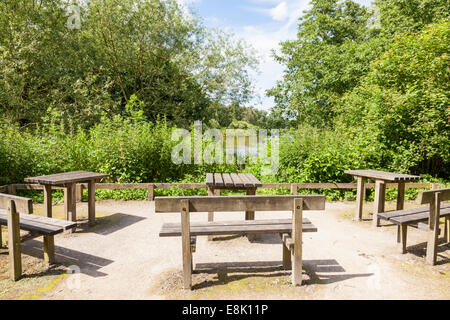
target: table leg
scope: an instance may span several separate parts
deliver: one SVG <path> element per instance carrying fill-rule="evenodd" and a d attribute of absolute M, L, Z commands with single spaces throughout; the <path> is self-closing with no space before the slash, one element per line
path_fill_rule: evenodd
<path fill-rule="evenodd" d="M 66 220 L 75 222 L 76 220 L 76 200 L 75 202 L 76 196 L 76 185 L 77 184 L 73 183 L 64 188 L 64 194 L 65 192 L 64 199 L 64 205 L 66 217 Z M 72 229 L 72 232 L 74 232 L 74 229 Z"/>
<path fill-rule="evenodd" d="M 91 226 L 95 225 L 95 213 L 96 215 L 95 208 L 95 182 L 96 181 L 92 180 L 88 182 L 88 212 L 89 226 Z"/>
<path fill-rule="evenodd" d="M 44 213 L 46 217 L 52 218 L 52 189 L 50 185 L 44 185 Z"/>
<path fill-rule="evenodd" d="M 378 217 L 378 213 L 384 212 L 385 204 L 385 194 L 386 186 L 385 181 L 381 180 L 376 180 L 375 189 L 375 201 L 374 205 L 373 222 L 373 226 L 378 227 L 380 226 L 380 220 Z"/>
<path fill-rule="evenodd" d="M 255 212 L 253 211 L 246 211 L 245 214 L 245 220 L 254 220 L 255 218 Z M 256 188 L 251 188 L 246 190 L 246 195 L 255 195 L 256 193 Z M 255 235 L 253 234 L 247 234 L 247 238 L 250 242 L 254 240 Z"/>
<path fill-rule="evenodd" d="M 364 178 L 362 177 L 357 177 L 357 194 L 356 205 L 357 203 L 355 218 L 356 221 L 360 221 L 362 220 L 363 208 L 363 203 L 365 194 L 364 182 Z"/>
<path fill-rule="evenodd" d="M 404 208 L 405 189 L 405 181 L 404 183 L 403 181 L 398 183 L 398 187 L 397 202 L 397 210 L 403 210 Z"/>
<path fill-rule="evenodd" d="M 208 222 L 213 222 L 214 220 L 214 212 L 208 212 Z M 215 190 L 213 188 L 209 188 L 208 186 L 208 196 L 214 196 L 215 194 Z M 214 237 L 211 235 L 209 236 L 208 237 L 208 241 L 212 241 Z M 220 193 L 220 190 L 219 191 Z"/>

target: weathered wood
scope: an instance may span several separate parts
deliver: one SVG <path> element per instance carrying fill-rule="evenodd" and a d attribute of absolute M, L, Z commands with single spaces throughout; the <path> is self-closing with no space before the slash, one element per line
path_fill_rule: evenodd
<path fill-rule="evenodd" d="M 442 201 L 446 201 L 450 200 L 450 188 L 445 188 L 447 189 L 441 189 L 426 191 L 419 192 L 418 197 L 416 201 L 419 204 L 428 204 L 433 202 L 434 200 L 434 196 L 436 193 L 440 193 L 441 202 Z"/>
<path fill-rule="evenodd" d="M 214 211 L 209 211 L 208 214 L 208 222 L 213 222 L 214 220 Z M 213 196 L 215 195 L 215 191 L 212 187 L 208 188 L 208 196 Z M 212 241 L 214 237 L 212 236 L 214 235 L 209 235 L 208 237 L 208 241 Z"/>
<path fill-rule="evenodd" d="M 239 175 L 235 173 L 231 173 L 230 176 L 234 184 L 234 186 L 239 188 L 240 187 L 244 187 L 244 182 L 240 179 Z"/>
<path fill-rule="evenodd" d="M 16 195 L 16 189 L 15 185 L 8 185 L 7 190 L 8 188 L 8 194 L 12 195 Z"/>
<path fill-rule="evenodd" d="M 357 177 L 357 190 L 356 209 L 355 220 L 360 221 L 362 220 L 363 208 L 364 197 L 365 195 L 364 178 L 362 177 Z"/>
<path fill-rule="evenodd" d="M 427 245 L 426 262 L 431 265 L 436 265 L 437 255 L 438 234 L 439 228 L 440 210 L 441 192 L 437 192 L 433 194 L 434 198 L 434 201 L 430 202 L 430 212 L 428 236 Z"/>
<path fill-rule="evenodd" d="M 35 215 L 31 214 L 20 214 L 20 229 L 31 232 L 35 232 L 39 233 L 43 235 L 54 235 L 70 229 L 76 226 L 76 223 L 71 222 L 63 220 L 49 218 Z M 0 210 L 0 225 L 8 225 L 7 210 Z"/>
<path fill-rule="evenodd" d="M 66 189 L 64 189 L 64 208 L 66 219 L 66 220 L 74 222 L 76 221 L 76 204 L 74 200 L 75 200 L 75 184 L 73 183 L 69 185 L 68 185 Z"/>
<path fill-rule="evenodd" d="M 152 184 L 150 186 L 149 184 L 147 188 L 148 192 L 148 201 L 154 201 L 154 185 Z"/>
<path fill-rule="evenodd" d="M 95 210 L 95 182 L 96 181 L 92 180 L 88 182 L 88 215 L 89 225 L 92 226 L 95 224 L 96 211 Z"/>
<path fill-rule="evenodd" d="M 429 221 L 430 215 L 429 208 L 427 211 L 415 213 L 415 214 L 400 215 L 390 218 L 389 221 L 398 225 L 405 224 L 410 224 Z M 441 217 L 450 216 L 450 208 L 440 209 L 440 215 Z"/>
<path fill-rule="evenodd" d="M 190 232 L 190 219 L 189 204 L 189 200 L 182 200 L 180 203 L 181 214 L 182 248 L 183 273 L 184 277 L 184 289 L 191 289 L 192 260 L 192 256 L 190 244 L 191 235 Z"/>
<path fill-rule="evenodd" d="M 206 176 L 206 186 L 213 186 L 214 184 L 214 175 L 211 173 L 207 173 Z"/>
<path fill-rule="evenodd" d="M 28 198 L 20 197 L 13 195 L 4 194 L 0 194 L 0 209 L 7 209 L 9 205 L 10 200 L 13 200 L 15 204 L 16 211 L 20 213 L 30 214 L 34 212 L 33 211 L 32 200 Z"/>
<path fill-rule="evenodd" d="M 255 218 L 255 211 L 251 210 L 247 210 L 246 212 L 245 210 L 245 220 L 254 220 Z M 250 189 L 246 189 L 246 195 L 253 196 L 256 194 L 256 188 L 248 188 Z M 248 233 L 247 236 L 248 241 L 252 242 L 254 240 L 255 234 Z"/>
<path fill-rule="evenodd" d="M 404 224 L 406 225 L 403 225 L 399 226 L 398 231 L 399 232 L 398 239 L 400 249 L 400 253 L 402 254 L 406 254 L 407 242 L 407 231 L 408 225 Z"/>
<path fill-rule="evenodd" d="M 423 206 L 421 207 L 392 211 L 384 212 L 379 214 L 379 218 L 383 219 L 384 220 L 391 221 L 391 219 L 398 217 L 405 217 L 406 219 L 402 221 L 407 223 L 407 219 L 408 216 L 423 213 L 427 216 L 428 216 L 429 210 L 429 206 Z M 447 212 L 447 209 L 450 209 L 450 203 L 443 203 L 441 206 L 441 211 Z M 415 220 L 414 215 L 411 220 Z"/>
<path fill-rule="evenodd" d="M 269 219 L 267 223 L 251 224 L 252 221 L 244 221 L 232 223 L 228 221 L 226 222 L 216 222 L 213 224 L 208 223 L 194 224 L 190 226 L 190 236 L 227 235 L 246 235 L 249 233 L 255 234 L 284 233 L 292 233 L 292 219 L 286 219 L 282 223 L 272 222 Z M 181 225 L 176 225 L 164 224 L 159 234 L 160 237 L 170 237 L 181 236 Z M 302 227 L 303 232 L 317 232 L 317 228 L 307 220 L 304 219 Z"/>
<path fill-rule="evenodd" d="M 363 177 L 371 179 L 396 182 L 401 181 L 413 181 L 422 179 L 422 177 L 413 175 L 396 173 L 380 171 L 376 170 L 346 170 L 345 173 L 355 176 L 359 177 Z"/>
<path fill-rule="evenodd" d="M 376 180 L 375 197 L 374 209 L 373 218 L 373 226 L 378 227 L 380 226 L 380 219 L 378 218 L 378 214 L 382 212 L 384 212 L 385 200 L 385 182 L 382 180 Z"/>
<path fill-rule="evenodd" d="M 90 172 L 82 171 L 75 171 L 73 172 L 69 172 L 47 175 L 34 177 L 30 177 L 23 180 L 26 182 L 44 184 L 56 185 L 69 184 L 86 181 L 93 180 L 91 179 L 98 180 L 109 177 L 107 174 Z"/>
<path fill-rule="evenodd" d="M 291 251 L 291 247 L 290 246 L 287 242 L 287 239 L 291 239 L 289 234 L 280 234 L 284 245 L 282 245 L 282 258 L 283 268 L 284 270 L 288 270 L 292 269 Z"/>
<path fill-rule="evenodd" d="M 254 183 L 248 178 L 246 174 L 239 174 L 238 173 L 239 177 L 243 183 L 245 188 L 256 188 L 255 183 Z"/>
<path fill-rule="evenodd" d="M 303 219 L 302 215 L 303 207 L 303 199 L 295 199 L 294 204 L 292 222 L 292 238 L 294 242 L 294 247 L 291 251 L 292 255 L 292 284 L 295 286 L 300 286 L 302 283 L 302 223 Z"/>
<path fill-rule="evenodd" d="M 450 216 L 446 216 L 445 218 L 444 227 L 444 237 L 447 243 L 450 243 Z"/>
<path fill-rule="evenodd" d="M 258 188 L 263 186 L 261 185 L 263 185 L 253 174 L 247 173 L 245 175 L 247 179 L 251 181 L 254 185 L 254 186 Z"/>
<path fill-rule="evenodd" d="M 227 173 L 223 173 L 222 176 L 225 188 L 226 187 L 234 187 L 234 184 L 232 180 L 230 175 Z"/>
<path fill-rule="evenodd" d="M 22 273 L 21 253 L 20 232 L 20 218 L 19 214 L 16 210 L 15 200 L 10 199 L 7 210 L 8 232 L 9 262 L 10 260 L 10 278 L 14 281 L 18 280 Z"/>
<path fill-rule="evenodd" d="M 50 235 L 47 235 L 42 238 L 44 238 L 43 245 L 44 257 L 44 261 L 49 264 L 54 264 L 55 260 L 54 243 L 54 236 Z"/>
<path fill-rule="evenodd" d="M 84 189 L 82 184 L 77 184 L 76 187 L 76 202 L 82 202 L 83 198 L 83 189 Z"/>
<path fill-rule="evenodd" d="M 401 181 L 398 184 L 397 198 L 396 209 L 399 210 L 403 210 L 404 206 L 405 187 L 405 182 Z"/>
<path fill-rule="evenodd" d="M 297 189 L 297 184 L 291 184 L 291 188 L 290 193 L 292 195 L 297 195 L 298 189 L 297 191 L 298 187 Z"/>
<path fill-rule="evenodd" d="M 253 211 L 288 211 L 292 210 L 292 199 L 299 198 L 303 199 L 303 210 L 325 210 L 325 196 L 321 195 L 303 195 L 291 196 L 287 195 L 285 196 L 242 196 L 212 197 L 155 197 L 155 213 L 161 213 L 178 212 L 180 205 L 180 201 L 188 199 L 190 207 L 190 212 L 230 212 Z"/>
<path fill-rule="evenodd" d="M 220 187 L 224 186 L 224 181 L 223 183 L 222 175 L 219 173 L 215 173 L 214 176 L 214 184 L 216 187 Z"/>
<path fill-rule="evenodd" d="M 44 185 L 44 215 L 47 217 L 52 218 L 52 187 L 49 185 Z"/>

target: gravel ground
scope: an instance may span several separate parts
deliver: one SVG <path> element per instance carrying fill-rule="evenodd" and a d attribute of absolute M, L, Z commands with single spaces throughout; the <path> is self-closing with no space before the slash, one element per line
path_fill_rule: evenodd
<path fill-rule="evenodd" d="M 281 269 L 282 249 L 279 235 L 260 235 L 251 243 L 244 237 L 221 237 L 209 242 L 205 237 L 199 237 L 194 260 L 193 291 L 182 290 L 181 238 L 158 238 L 158 232 L 164 222 L 179 222 L 179 214 L 154 214 L 154 202 L 134 201 L 97 201 L 98 225 L 91 229 L 80 228 L 76 233 L 59 235 L 55 238 L 57 260 L 67 266 L 73 265 L 80 270 L 79 274 L 68 276 L 51 290 L 40 295 L 40 299 L 446 299 L 450 299 L 450 245 L 442 243 L 439 248 L 438 266 L 432 267 L 425 264 L 426 233 L 411 228 L 408 237 L 408 255 L 399 255 L 396 240 L 396 227 L 384 224 L 381 228 L 372 228 L 369 214 L 363 222 L 351 221 L 355 204 L 341 202 L 327 203 L 325 211 L 309 211 L 304 213 L 318 228 L 318 233 L 305 233 L 303 248 L 304 272 L 304 286 L 294 288 L 290 284 L 290 272 Z M 37 239 L 24 244 L 23 253 L 34 256 L 42 255 L 42 243 Z M 290 212 L 256 212 L 256 219 L 289 218 Z M 215 220 L 243 219 L 243 213 L 218 213 Z M 79 217 L 87 216 L 87 208 L 85 203 L 78 205 Z M 191 214 L 192 220 L 206 221 L 206 213 Z M 366 204 L 367 210 L 371 210 L 371 204 Z M 407 203 L 406 207 L 413 207 L 413 203 Z M 36 211 L 43 209 L 38 204 Z"/>

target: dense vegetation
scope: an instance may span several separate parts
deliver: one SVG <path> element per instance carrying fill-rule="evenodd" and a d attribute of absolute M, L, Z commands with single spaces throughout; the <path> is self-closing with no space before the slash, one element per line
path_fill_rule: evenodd
<path fill-rule="evenodd" d="M 66 0 L 9 0 L 0 2 L 0 185 L 22 181 L 27 176 L 82 169 L 108 173 L 112 182 L 202 182 L 207 171 L 248 171 L 268 182 L 349 182 L 352 178 L 344 173 L 345 169 L 368 168 L 421 174 L 430 179 L 450 179 L 449 35 L 450 33 L 448 0 L 377 0 L 370 10 L 351 1 L 313 0 L 311 8 L 299 20 L 298 39 L 282 43 L 276 59 L 285 66 L 284 79 L 267 93 L 275 97 L 276 105 L 269 114 L 245 105 L 254 94 L 250 72 L 258 66 L 253 50 L 243 42 L 220 31 L 206 29 L 198 18 L 185 14 L 175 0 L 90 0 L 81 6 L 82 28 L 67 29 Z M 189 128 L 197 120 L 202 120 L 206 128 L 281 128 L 279 171 L 273 176 L 261 176 L 260 164 L 200 165 L 174 165 L 170 154 L 176 142 L 171 140 L 172 131 L 178 127 Z M 331 198 L 354 197 L 352 192 L 325 191 Z M 119 195 L 126 198 L 146 197 L 134 190 L 132 195 Z"/>

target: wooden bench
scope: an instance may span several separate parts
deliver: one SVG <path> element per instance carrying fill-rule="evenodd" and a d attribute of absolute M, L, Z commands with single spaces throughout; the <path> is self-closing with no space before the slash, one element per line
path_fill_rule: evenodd
<path fill-rule="evenodd" d="M 43 236 L 43 242 L 44 260 L 50 264 L 54 264 L 54 235 L 76 227 L 76 223 L 39 216 L 33 214 L 32 200 L 27 198 L 3 194 L 0 194 L 0 248 L 2 243 L 1 232 L 1 226 L 4 225 L 8 227 L 8 242 L 10 265 L 10 278 L 15 281 L 18 280 L 22 273 L 21 252 L 21 242 L 41 236 Z M 21 238 L 20 234 L 20 230 L 28 231 L 28 234 Z"/>
<path fill-rule="evenodd" d="M 440 232 L 439 225 L 439 221 L 441 217 L 445 217 L 444 232 L 444 236 L 447 242 L 450 242 L 450 203 L 442 203 L 440 202 L 450 200 L 450 188 L 446 189 L 434 190 L 420 192 L 417 201 L 420 204 L 430 204 L 428 206 L 411 209 L 386 212 L 380 213 L 379 216 L 382 219 L 398 225 L 397 243 L 401 244 L 400 249 L 402 254 L 406 254 L 407 232 L 408 226 L 420 229 L 428 232 L 427 251 L 426 260 L 428 264 L 435 265 L 437 257 L 437 251 L 438 237 Z"/>
<path fill-rule="evenodd" d="M 166 213 L 177 212 L 181 213 L 181 223 L 167 223 L 162 226 L 160 237 L 182 237 L 182 251 L 184 282 L 184 289 L 191 289 L 192 284 L 191 277 L 193 266 L 191 253 L 195 252 L 196 236 L 261 234 L 278 233 L 283 239 L 283 268 L 292 270 L 292 285 L 301 285 L 302 279 L 302 232 L 316 232 L 317 228 L 307 219 L 303 219 L 302 215 L 303 210 L 325 210 L 325 197 L 320 195 L 309 195 L 307 196 L 234 196 L 218 197 L 214 196 L 204 197 L 155 197 L 155 213 Z M 292 219 L 231 221 L 190 223 L 190 212 L 221 212 L 264 211 L 293 211 Z"/>

